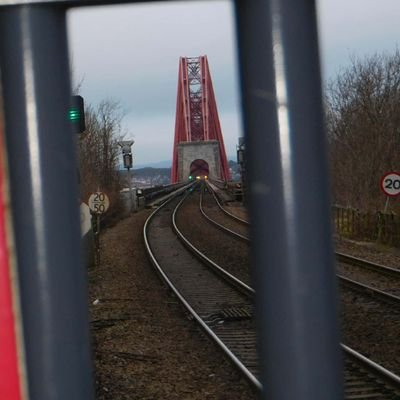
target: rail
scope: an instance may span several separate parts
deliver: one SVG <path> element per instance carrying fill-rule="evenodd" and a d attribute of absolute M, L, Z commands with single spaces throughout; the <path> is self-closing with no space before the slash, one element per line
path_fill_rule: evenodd
<path fill-rule="evenodd" d="M 200 197 L 199 208 L 201 213 L 204 217 L 207 220 L 212 224 L 216 226 L 220 229 L 237 238 L 243 241 L 248 242 L 251 240 L 248 237 L 238 233 L 234 231 L 219 223 L 212 218 L 204 211 L 202 203 L 203 201 L 203 190 L 200 195 Z M 227 213 L 225 214 L 231 217 L 232 217 L 236 220 L 238 220 L 233 214 Z"/>
<path fill-rule="evenodd" d="M 156 257 L 151 247 L 148 231 L 148 227 L 155 215 L 175 198 L 171 198 L 152 213 L 146 221 L 143 230 L 144 239 L 147 252 L 153 264 L 156 268 L 163 279 L 197 322 L 204 330 L 215 342 L 228 357 L 231 361 L 241 372 L 257 389 L 262 390 L 261 384 L 258 380 L 230 349 L 214 332 L 199 314 L 195 310 L 181 293 L 165 272 Z M 191 244 L 184 236 L 177 227 L 175 219 L 176 213 L 180 206 L 188 195 L 185 195 L 174 208 L 172 219 L 173 228 L 180 238 L 191 250 L 195 252 L 197 257 L 199 257 L 220 274 L 222 273 L 230 282 L 234 281 L 234 286 L 241 286 L 240 293 L 245 288 L 248 296 L 253 294 L 252 289 L 225 271 L 206 257 Z"/>
<path fill-rule="evenodd" d="M 250 225 L 248 221 L 241 218 L 240 218 L 232 213 L 231 213 L 224 208 L 218 199 L 218 198 L 216 195 L 215 191 L 209 183 L 207 183 L 207 187 L 212 194 L 219 208 L 226 214 L 236 220 L 246 225 Z"/>

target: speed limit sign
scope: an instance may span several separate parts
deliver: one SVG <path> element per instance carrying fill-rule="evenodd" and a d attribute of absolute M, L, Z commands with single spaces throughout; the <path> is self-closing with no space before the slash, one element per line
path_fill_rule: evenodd
<path fill-rule="evenodd" d="M 107 195 L 105 193 L 101 192 L 95 192 L 97 193 L 92 193 L 88 201 L 88 205 L 91 211 L 96 214 L 102 214 L 106 212 L 108 210 L 109 206 L 109 199 Z"/>
<path fill-rule="evenodd" d="M 381 179 L 381 190 L 388 196 L 396 196 L 400 194 L 400 173 L 394 172 L 387 172 Z"/>

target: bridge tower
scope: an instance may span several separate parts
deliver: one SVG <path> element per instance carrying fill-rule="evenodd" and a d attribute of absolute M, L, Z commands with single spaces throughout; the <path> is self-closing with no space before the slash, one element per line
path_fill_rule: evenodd
<path fill-rule="evenodd" d="M 189 176 L 208 176 L 212 178 L 226 181 L 230 179 L 230 176 L 226 154 L 216 103 L 207 57 L 202 56 L 193 58 L 181 57 L 179 63 L 178 91 L 177 97 L 175 131 L 171 177 L 172 183 L 187 180 Z"/>

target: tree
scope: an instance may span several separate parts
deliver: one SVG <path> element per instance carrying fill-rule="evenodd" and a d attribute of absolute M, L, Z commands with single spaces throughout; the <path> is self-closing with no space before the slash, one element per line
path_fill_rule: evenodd
<path fill-rule="evenodd" d="M 118 211 L 120 203 L 119 195 L 120 187 L 120 181 L 118 170 L 120 151 L 117 142 L 123 137 L 121 124 L 124 114 L 119 103 L 111 100 L 105 100 L 100 103 L 96 109 L 89 105 L 85 110 L 86 122 L 86 130 L 79 142 L 79 147 L 80 181 L 82 199 L 86 202 L 90 194 L 98 190 L 106 192 L 110 199 L 110 210 L 108 214 L 113 214 Z"/>
<path fill-rule="evenodd" d="M 361 59 L 353 57 L 350 66 L 339 73 L 337 77 L 328 84 L 326 104 L 326 117 L 332 169 L 334 201 L 338 204 L 368 210 L 382 209 L 385 199 L 379 189 L 379 181 L 384 172 L 399 169 L 400 163 L 399 145 L 400 141 L 400 54 L 398 50 L 393 54 L 377 54 Z"/>

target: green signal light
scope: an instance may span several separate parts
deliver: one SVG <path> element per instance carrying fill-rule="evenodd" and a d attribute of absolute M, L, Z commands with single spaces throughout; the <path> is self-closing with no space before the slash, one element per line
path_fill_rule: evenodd
<path fill-rule="evenodd" d="M 70 107 L 67 110 L 66 116 L 74 133 L 82 133 L 86 130 L 85 121 L 84 101 L 82 96 L 77 95 L 71 97 Z"/>
<path fill-rule="evenodd" d="M 80 113 L 78 109 L 74 108 L 73 108 L 69 110 L 69 120 L 72 121 L 78 121 L 80 118 Z"/>
<path fill-rule="evenodd" d="M 189 179 L 190 180 L 194 179 L 193 178 L 190 174 Z"/>

